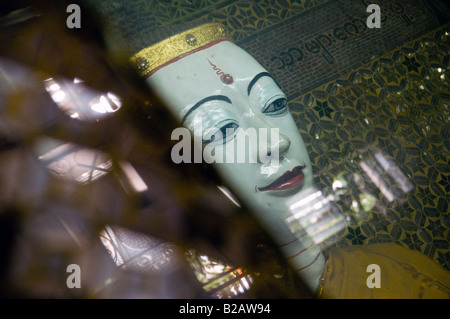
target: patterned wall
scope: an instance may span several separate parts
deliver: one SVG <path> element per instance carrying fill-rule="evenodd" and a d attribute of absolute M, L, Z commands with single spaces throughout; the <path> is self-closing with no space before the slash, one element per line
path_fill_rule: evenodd
<path fill-rule="evenodd" d="M 342 171 L 367 177 L 355 163 L 359 158 L 379 151 L 396 164 L 412 184 L 412 190 L 400 197 L 397 203 L 389 204 L 378 190 L 377 201 L 381 203 L 360 219 L 358 225 L 349 226 L 338 245 L 349 245 L 382 242 L 396 242 L 406 247 L 418 250 L 436 260 L 449 270 L 450 266 L 449 244 L 450 238 L 449 182 L 450 86 L 448 66 L 450 43 L 450 25 L 447 25 L 382 56 L 341 78 L 316 88 L 291 102 L 290 108 L 307 143 L 316 176 L 316 183 L 325 190 Z M 351 198 L 357 198 L 363 193 L 357 186 L 349 191 Z M 369 194 L 377 194 L 376 188 L 366 184 Z M 385 178 L 391 188 L 399 184 Z"/>

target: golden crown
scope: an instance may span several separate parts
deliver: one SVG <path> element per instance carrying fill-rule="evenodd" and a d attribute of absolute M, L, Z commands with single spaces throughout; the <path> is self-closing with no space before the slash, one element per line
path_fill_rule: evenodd
<path fill-rule="evenodd" d="M 204 47 L 223 40 L 228 40 L 229 38 L 225 27 L 216 23 L 208 23 L 177 34 L 141 50 L 130 58 L 130 62 L 137 70 L 142 77 L 148 77 L 154 72 L 163 67 L 172 61 L 179 59 Z"/>

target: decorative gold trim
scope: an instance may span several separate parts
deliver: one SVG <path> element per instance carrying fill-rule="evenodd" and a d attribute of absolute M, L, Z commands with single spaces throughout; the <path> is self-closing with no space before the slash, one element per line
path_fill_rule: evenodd
<path fill-rule="evenodd" d="M 149 75 L 149 73 L 176 58 L 216 41 L 220 40 L 229 39 L 225 26 L 215 23 L 208 23 L 180 33 L 170 37 L 146 48 L 133 55 L 130 59 L 131 64 L 135 67 L 141 76 L 145 77 Z"/>

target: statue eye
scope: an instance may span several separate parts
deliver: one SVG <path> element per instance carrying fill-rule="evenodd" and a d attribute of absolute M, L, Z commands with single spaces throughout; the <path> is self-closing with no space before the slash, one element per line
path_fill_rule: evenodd
<path fill-rule="evenodd" d="M 221 122 L 203 138 L 203 143 L 210 144 L 208 143 L 220 144 L 224 144 L 234 138 L 236 132 L 239 127 L 238 123 L 233 120 L 227 120 Z"/>
<path fill-rule="evenodd" d="M 279 98 L 274 101 L 268 104 L 262 111 L 264 114 L 271 115 L 279 115 L 284 113 L 287 109 L 287 102 L 285 98 Z"/>

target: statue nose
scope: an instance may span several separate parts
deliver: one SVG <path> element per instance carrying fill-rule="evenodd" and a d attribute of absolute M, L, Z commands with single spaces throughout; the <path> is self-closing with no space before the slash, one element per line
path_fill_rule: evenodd
<path fill-rule="evenodd" d="M 258 158 L 260 162 L 264 163 L 270 160 L 279 159 L 283 154 L 287 152 L 290 146 L 291 142 L 289 138 L 285 135 L 280 133 L 274 135 L 272 131 L 272 136 L 268 142 L 265 146 L 265 149 L 260 149 Z"/>

